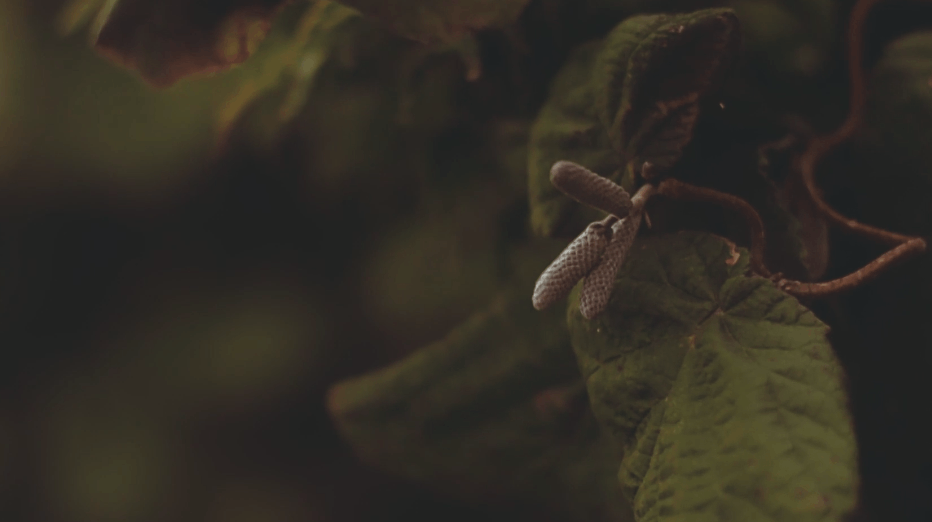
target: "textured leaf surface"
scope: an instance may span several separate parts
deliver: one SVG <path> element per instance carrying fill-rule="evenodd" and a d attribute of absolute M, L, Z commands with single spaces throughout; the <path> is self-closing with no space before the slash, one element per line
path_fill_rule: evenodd
<path fill-rule="evenodd" d="M 739 41 L 738 21 L 733 12 L 727 9 L 708 9 L 686 14 L 658 14 L 635 16 L 616 26 L 602 42 L 585 44 L 572 54 L 552 84 L 548 101 L 539 114 L 532 130 L 529 149 L 529 190 L 532 228 L 538 235 L 553 236 L 569 230 L 578 230 L 598 214 L 583 210 L 550 185 L 549 172 L 554 162 L 561 160 L 574 161 L 621 184 L 626 166 L 638 166 L 646 160 L 661 168 L 669 168 L 680 158 L 683 149 L 691 139 L 699 108 L 698 100 L 717 85 L 734 60 Z"/>
<path fill-rule="evenodd" d="M 500 298 L 438 342 L 383 370 L 336 385 L 329 394 L 329 408 L 345 437 L 363 460 L 388 472 L 435 487 L 467 500 L 516 499 L 534 503 L 576 521 L 631 521 L 630 507 L 623 499 L 615 478 L 619 459 L 612 444 L 603 438 L 586 404 L 584 387 L 578 376 L 562 317 L 565 311 L 561 306 L 540 314 L 531 307 L 529 287 Z"/>
<path fill-rule="evenodd" d="M 842 371 L 826 339 L 827 327 L 793 298 L 776 289 L 767 279 L 746 276 L 748 253 L 711 234 L 686 232 L 639 241 L 619 274 L 608 310 L 594 321 L 584 321 L 578 310 L 578 295 L 574 295 L 568 314 L 572 342 L 587 384 L 594 414 L 621 441 L 626 453 L 618 476 L 639 521 L 835 521 L 853 506 L 856 493 L 856 447 L 846 406 Z"/>
<path fill-rule="evenodd" d="M 689 142 L 698 113 L 698 100 L 716 85 L 734 60 L 739 42 L 738 18 L 730 9 L 709 9 L 686 14 L 668 15 L 660 14 L 631 17 L 620 24 L 607 36 L 605 46 L 596 63 L 593 80 L 600 119 L 607 129 L 613 146 L 637 166 L 648 160 L 660 168 L 668 168 L 678 159 L 685 144 Z"/>
<path fill-rule="evenodd" d="M 457 39 L 472 31 L 488 28 L 500 27 L 515 21 L 530 0 L 339 0 L 344 4 L 360 10 L 363 14 L 380 19 L 399 34 L 423 42 L 444 41 Z"/>
<path fill-rule="evenodd" d="M 229 0 L 222 2 L 195 2 L 184 0 L 118 0 L 104 4 L 98 18 L 99 30 L 96 37 L 96 49 L 122 65 L 138 71 L 146 81 L 157 87 L 167 87 L 179 79 L 193 74 L 217 72 L 244 61 L 253 53 L 270 29 L 273 16 L 289 0 Z"/>

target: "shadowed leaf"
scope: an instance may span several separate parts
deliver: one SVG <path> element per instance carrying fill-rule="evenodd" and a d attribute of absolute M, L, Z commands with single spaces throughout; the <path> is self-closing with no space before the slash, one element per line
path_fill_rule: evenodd
<path fill-rule="evenodd" d="M 529 149 L 529 190 L 532 228 L 538 235 L 549 236 L 575 233 L 599 214 L 582 209 L 550 185 L 549 176 L 550 167 L 558 160 L 573 161 L 630 189 L 630 175 L 622 175 L 648 160 L 660 169 L 668 169 L 680 158 L 683 149 L 691 139 L 699 110 L 699 100 L 718 84 L 733 62 L 739 41 L 738 23 L 734 13 L 727 9 L 708 9 L 686 14 L 658 14 L 635 16 L 616 26 L 602 42 L 585 44 L 572 54 L 552 84 L 548 101 L 539 114 L 532 130 Z"/>
<path fill-rule="evenodd" d="M 382 370 L 338 384 L 329 393 L 329 408 L 344 436 L 363 460 L 395 475 L 426 484 L 467 500 L 486 502 L 505 499 L 529 502 L 571 520 L 617 522 L 631 520 L 630 510 L 622 498 L 615 476 L 619 459 L 611 442 L 604 440 L 586 405 L 584 386 L 580 382 L 562 319 L 562 306 L 541 314 L 531 307 L 529 287 L 508 292 L 453 331 L 447 337 Z"/>
<path fill-rule="evenodd" d="M 698 100 L 717 85 L 734 60 L 739 42 L 738 20 L 733 11 L 726 9 L 709 9 L 687 14 L 635 16 L 624 21 L 609 34 L 595 66 L 593 79 L 600 119 L 608 131 L 613 146 L 635 165 L 648 161 L 660 168 L 669 168 L 679 159 L 682 149 L 690 140 L 698 112 Z"/>
<path fill-rule="evenodd" d="M 358 9 L 364 14 L 381 20 L 395 32 L 403 36 L 426 43 L 430 42 L 455 40 L 473 31 L 489 28 L 501 27 L 514 21 L 522 12 L 530 0 L 339 0 L 344 4 Z"/>
<path fill-rule="evenodd" d="M 578 204 L 554 187 L 550 181 L 550 170 L 554 163 L 563 160 L 575 162 L 600 175 L 619 181 L 620 174 L 614 174 L 622 165 L 619 155 L 612 149 L 605 129 L 599 120 L 595 102 L 595 94 L 590 81 L 595 60 L 602 47 L 602 43 L 589 43 L 575 50 L 552 83 L 548 101 L 541 110 L 531 130 L 529 141 L 528 170 L 528 184 L 531 212 L 531 226 L 536 234 L 548 237 L 579 230 L 600 216 L 599 212 Z"/>
<path fill-rule="evenodd" d="M 680 520 L 805 521 L 834 521 L 853 507 L 856 493 L 856 447 L 847 410 L 842 371 L 825 337 L 828 328 L 804 307 L 763 278 L 746 276 L 748 255 L 722 239 L 705 233 L 681 233 L 639 241 L 620 272 L 608 310 L 594 321 L 583 320 L 578 310 L 578 291 L 572 297 L 568 317 L 573 345 L 587 383 L 594 414 L 623 444 L 625 456 L 618 476 L 640 522 Z"/>
<path fill-rule="evenodd" d="M 867 156 L 859 154 L 859 160 L 869 162 L 864 175 L 858 177 L 858 190 L 866 218 L 881 226 L 900 231 L 927 234 L 930 230 L 930 215 L 928 201 L 932 192 L 932 158 L 929 153 L 929 144 L 932 140 L 932 32 L 925 31 L 907 35 L 889 44 L 871 74 L 865 118 L 866 129 L 862 137 L 867 139 L 856 152 L 868 152 Z"/>

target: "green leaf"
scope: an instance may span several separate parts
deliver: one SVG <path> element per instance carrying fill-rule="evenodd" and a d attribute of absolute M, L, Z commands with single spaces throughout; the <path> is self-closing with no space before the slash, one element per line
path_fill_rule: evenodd
<path fill-rule="evenodd" d="M 484 502 L 502 498 L 527 502 L 577 521 L 632 521 L 629 507 L 620 493 L 615 476 L 619 459 L 611 442 L 603 437 L 586 405 L 585 390 L 577 372 L 560 308 L 539 314 L 530 305 L 530 285 L 517 291 L 508 291 L 441 340 L 384 369 L 337 385 L 329 393 L 328 407 L 344 436 L 363 460 L 390 473 L 440 489 L 466 500 Z"/>
<path fill-rule="evenodd" d="M 679 159 L 683 147 L 690 141 L 699 109 L 698 100 L 718 84 L 733 63 L 740 40 L 737 17 L 731 9 L 708 9 L 686 14 L 667 15 L 661 14 L 637 16 L 625 20 L 610 33 L 595 65 L 593 80 L 600 119 L 607 130 L 614 149 L 623 152 L 629 163 L 636 165 L 649 161 L 660 168 L 669 168 Z"/>
<path fill-rule="evenodd" d="M 834 521 L 854 506 L 856 491 L 856 446 L 847 410 L 842 371 L 826 338 L 828 328 L 809 311 L 766 279 L 746 276 L 749 254 L 718 237 L 705 233 L 686 232 L 638 241 L 618 276 L 615 291 L 606 312 L 592 321 L 584 320 L 578 310 L 578 288 L 567 311 L 572 341 L 589 391 L 594 414 L 621 442 L 626 453 L 618 476 L 640 522 L 683 520 L 800 521 Z"/>
<path fill-rule="evenodd" d="M 622 165 L 619 155 L 612 149 L 606 130 L 599 120 L 595 102 L 595 94 L 590 80 L 597 54 L 603 47 L 601 43 L 590 43 L 575 50 L 552 83 L 548 101 L 541 110 L 531 130 L 528 151 L 528 185 L 531 213 L 531 227 L 536 234 L 547 237 L 579 230 L 599 216 L 598 212 L 580 205 L 555 188 L 550 182 L 549 173 L 553 164 L 561 160 L 573 161 L 599 174 L 617 181 L 622 175 L 617 171 Z"/>
<path fill-rule="evenodd" d="M 190 75 L 217 72 L 244 61 L 252 54 L 271 28 L 271 19 L 289 0 L 230 0 L 223 2 L 195 2 L 184 0 L 110 0 L 99 7 L 95 46 L 101 53 L 127 68 L 137 70 L 146 81 L 157 87 L 167 87 L 179 79 Z M 88 11 L 97 8 L 101 2 L 78 0 L 65 10 L 60 24 L 68 31 L 88 16 Z"/>
<path fill-rule="evenodd" d="M 648 160 L 661 169 L 669 168 L 680 158 L 683 149 L 691 139 L 699 108 L 699 100 L 717 85 L 734 60 L 739 41 L 737 18 L 729 9 L 709 9 L 686 14 L 658 14 L 635 16 L 619 24 L 602 42 L 585 44 L 572 54 L 553 82 L 548 101 L 539 114 L 532 130 L 529 149 L 529 191 L 532 227 L 535 233 L 545 236 L 571 234 L 599 215 L 580 208 L 549 184 L 549 169 L 558 160 L 574 161 L 621 184 L 624 173 Z M 622 184 L 630 187 L 628 175 Z"/>
<path fill-rule="evenodd" d="M 530 0 L 339 0 L 343 4 L 356 8 L 364 14 L 381 20 L 395 32 L 403 36 L 426 43 L 440 41 L 456 40 L 470 32 L 488 28 L 500 28 L 516 20 Z"/>

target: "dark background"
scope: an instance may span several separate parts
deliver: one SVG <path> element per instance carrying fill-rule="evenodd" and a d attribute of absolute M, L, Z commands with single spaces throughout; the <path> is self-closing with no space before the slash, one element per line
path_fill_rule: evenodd
<path fill-rule="evenodd" d="M 159 92 L 93 53 L 82 32 L 65 37 L 55 29 L 61 1 L 0 0 L 0 354 L 0 519 L 7 521 L 331 521 L 433 519 L 456 520 L 548 520 L 528 506 L 471 507 L 361 467 L 335 432 L 323 406 L 325 390 L 337 380 L 377 368 L 440 336 L 485 302 L 508 276 L 502 246 L 526 233 L 521 173 L 522 140 L 562 56 L 575 43 L 603 33 L 618 21 L 593 15 L 572 20 L 562 35 L 540 30 L 553 15 L 543 2 L 533 2 L 521 22 L 534 49 L 519 54 L 507 36 L 480 34 L 485 76 L 477 83 L 438 86 L 461 108 L 419 128 L 400 132 L 384 119 L 361 115 L 362 134 L 343 115 L 398 103 L 395 93 L 366 82 L 315 85 L 305 108 L 269 140 L 266 113 L 280 91 L 261 97 L 238 119 L 224 147 L 217 147 L 219 114 L 253 71 L 249 64 L 212 78 L 185 81 Z M 866 506 L 876 520 L 932 520 L 932 430 L 927 419 L 932 392 L 927 258 L 839 299 L 813 305 L 832 328 L 835 348 L 849 371 Z M 781 134 L 774 126 L 746 133 L 758 113 L 792 107 L 820 130 L 831 129 L 846 111 L 847 84 L 839 41 L 826 47 L 827 58 L 804 79 L 771 86 L 779 94 L 766 111 L 749 103 L 747 112 L 700 124 L 718 130 L 717 139 L 758 143 Z M 876 10 L 867 33 L 869 64 L 899 33 L 932 26 L 929 5 L 895 1 Z M 845 182 L 860 167 L 843 148 L 821 180 L 832 203 L 855 217 L 880 215 L 885 202 L 868 209 L 858 184 Z M 834 233 L 828 278 L 852 271 L 879 253 L 877 247 Z M 429 68 L 442 80 L 463 72 L 443 59 Z M 840 27 L 852 3 L 838 2 Z M 503 146 L 490 148 L 480 137 L 494 136 Z M 922 221 L 912 233 L 928 233 L 929 223 Z"/>

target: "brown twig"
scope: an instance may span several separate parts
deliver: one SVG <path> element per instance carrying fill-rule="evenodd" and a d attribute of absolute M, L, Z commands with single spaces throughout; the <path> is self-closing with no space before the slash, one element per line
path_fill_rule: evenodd
<path fill-rule="evenodd" d="M 848 31 L 848 55 L 850 94 L 850 105 L 849 114 L 846 120 L 834 134 L 839 142 L 851 136 L 860 124 L 863 117 L 864 108 L 866 104 L 867 94 L 863 60 L 863 28 L 869 12 L 879 0 L 860 0 L 855 3 L 849 18 Z"/>
<path fill-rule="evenodd" d="M 912 237 L 864 224 L 843 215 L 835 210 L 824 201 L 815 182 L 815 168 L 823 157 L 835 147 L 851 137 L 862 122 L 867 93 L 863 62 L 863 27 L 868 13 L 879 0 L 859 0 L 854 6 L 850 16 L 848 28 L 848 54 L 850 89 L 850 107 L 848 117 L 836 131 L 830 134 L 813 138 L 809 143 L 800 160 L 800 168 L 801 176 L 809 196 L 819 212 L 825 216 L 827 220 L 847 230 L 884 244 L 897 245 L 912 240 Z"/>
<path fill-rule="evenodd" d="M 890 245 L 897 245 L 913 239 L 912 237 L 861 223 L 854 219 L 846 217 L 827 204 L 822 198 L 814 179 L 814 169 L 819 160 L 835 145 L 836 135 L 821 137 L 813 139 L 800 159 L 800 170 L 802 179 L 810 197 L 819 212 L 828 220 L 845 229 L 880 243 Z"/>
<path fill-rule="evenodd" d="M 671 178 L 660 183 L 658 187 L 658 193 L 673 199 L 691 201 L 711 202 L 730 208 L 740 213 L 748 225 L 751 243 L 750 250 L 750 263 L 753 271 L 764 277 L 770 277 L 771 273 L 765 265 L 763 260 L 765 245 L 765 233 L 763 224 L 759 215 L 751 205 L 739 197 L 707 188 L 696 186 Z"/>
<path fill-rule="evenodd" d="M 806 283 L 784 279 L 777 282 L 778 286 L 787 293 L 797 297 L 823 297 L 852 289 L 875 278 L 885 270 L 899 262 L 926 251 L 926 241 L 921 238 L 913 238 L 890 250 L 856 272 L 835 280 L 817 283 Z"/>
<path fill-rule="evenodd" d="M 772 274 L 764 264 L 765 234 L 761 219 L 753 207 L 742 199 L 735 196 L 710 189 L 691 185 L 672 178 L 664 181 L 658 186 L 658 193 L 677 200 L 701 201 L 714 203 L 731 208 L 741 213 L 747 222 L 751 235 L 750 262 L 752 270 L 762 276 L 773 279 L 782 290 L 795 297 L 822 297 L 842 292 L 856 287 L 873 279 L 887 269 L 900 262 L 926 251 L 927 245 L 923 238 L 909 238 L 856 272 L 835 280 L 818 283 L 808 283 L 782 278 L 781 274 Z"/>

